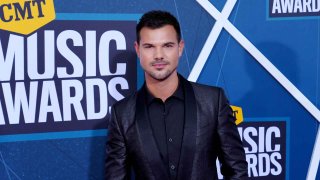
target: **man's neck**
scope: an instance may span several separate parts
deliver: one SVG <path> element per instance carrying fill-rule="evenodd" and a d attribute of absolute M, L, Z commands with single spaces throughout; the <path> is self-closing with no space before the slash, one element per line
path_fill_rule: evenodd
<path fill-rule="evenodd" d="M 152 95 L 156 97 L 161 99 L 163 102 L 175 92 L 177 88 L 179 83 L 179 79 L 177 74 L 176 73 L 171 75 L 168 78 L 162 81 L 159 81 L 154 79 L 146 78 L 146 84 L 149 91 Z"/>

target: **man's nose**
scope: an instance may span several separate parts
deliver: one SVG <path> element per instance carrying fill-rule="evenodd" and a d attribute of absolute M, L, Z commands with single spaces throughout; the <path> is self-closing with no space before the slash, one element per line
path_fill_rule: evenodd
<path fill-rule="evenodd" d="M 154 58 L 157 60 L 161 60 L 165 57 L 162 56 L 164 56 L 162 48 L 156 48 Z"/>

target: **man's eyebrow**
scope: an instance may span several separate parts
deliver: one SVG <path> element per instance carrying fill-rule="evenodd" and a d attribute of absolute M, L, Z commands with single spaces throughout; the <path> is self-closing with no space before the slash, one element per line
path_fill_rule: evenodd
<path fill-rule="evenodd" d="M 162 45 L 173 45 L 177 43 L 174 42 L 167 42 Z"/>
<path fill-rule="evenodd" d="M 142 43 L 142 45 L 152 45 L 154 44 L 148 43 Z"/>

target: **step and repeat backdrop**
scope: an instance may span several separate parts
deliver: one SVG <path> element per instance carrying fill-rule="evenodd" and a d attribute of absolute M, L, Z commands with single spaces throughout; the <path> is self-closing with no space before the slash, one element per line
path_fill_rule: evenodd
<path fill-rule="evenodd" d="M 248 166 L 248 174 L 251 179 L 320 179 L 319 165 L 320 155 L 320 110 L 320 0 L 268 0 L 256 1 L 234 0 L 139 0 L 132 1 L 71 0 L 1 0 L 0 5 L 0 180 L 9 180 L 104 179 L 105 150 L 108 121 L 112 104 L 138 89 L 143 84 L 143 74 L 134 50 L 135 26 L 143 13 L 150 10 L 159 9 L 171 12 L 180 22 L 186 46 L 178 68 L 180 74 L 192 81 L 224 88 L 236 115 L 239 133 L 244 145 Z M 218 170 L 219 178 L 223 178 Z"/>

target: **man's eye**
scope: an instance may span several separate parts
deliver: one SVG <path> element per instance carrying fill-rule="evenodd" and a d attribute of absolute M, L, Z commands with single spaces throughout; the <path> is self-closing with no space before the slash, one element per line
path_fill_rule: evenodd
<path fill-rule="evenodd" d="M 174 46 L 170 44 L 166 44 L 168 45 L 165 45 L 165 47 L 169 48 Z"/>

